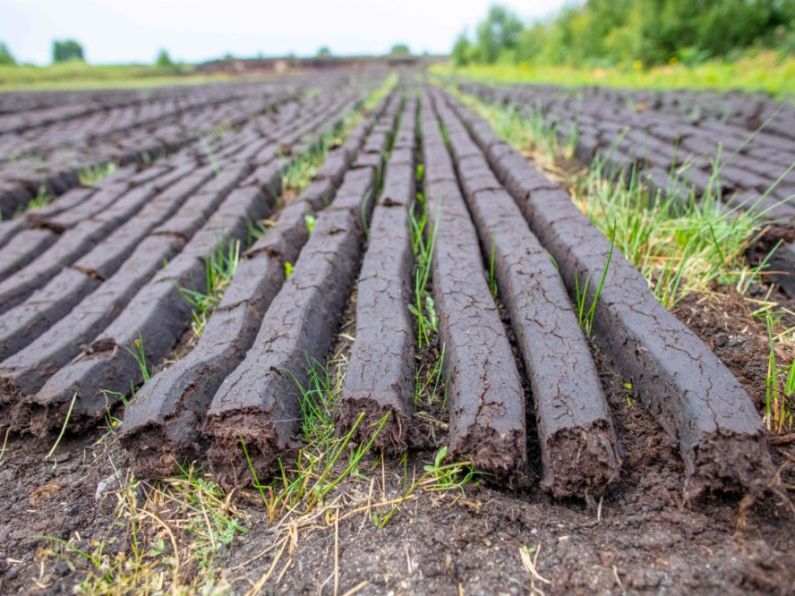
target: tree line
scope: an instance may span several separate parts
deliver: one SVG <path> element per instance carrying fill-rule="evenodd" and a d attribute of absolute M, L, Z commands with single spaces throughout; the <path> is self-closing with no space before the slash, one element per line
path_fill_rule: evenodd
<path fill-rule="evenodd" d="M 526 25 L 511 11 L 499 5 L 492 6 L 484 20 L 478 24 L 472 37 L 463 32 L 457 39 L 450 54 L 455 65 L 503 61 L 606 66 L 632 63 L 650 66 L 676 61 L 692 64 L 715 58 L 734 59 L 751 47 L 772 48 L 795 54 L 795 0 L 588 0 L 566 7 L 551 17 Z"/>
<path fill-rule="evenodd" d="M 52 49 L 51 56 L 53 64 L 77 61 L 84 62 L 85 58 L 84 49 L 81 43 L 73 39 L 66 39 L 52 41 Z M 161 49 L 158 53 L 154 62 L 155 66 L 161 69 L 179 69 L 180 65 L 172 60 L 167 50 Z M 0 65 L 16 65 L 17 61 L 7 44 L 0 40 Z"/>

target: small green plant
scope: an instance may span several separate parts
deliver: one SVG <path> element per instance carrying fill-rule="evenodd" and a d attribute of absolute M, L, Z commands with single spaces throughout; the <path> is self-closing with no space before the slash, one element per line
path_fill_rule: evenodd
<path fill-rule="evenodd" d="M 432 493 L 438 493 L 454 491 L 464 493 L 464 488 L 471 483 L 479 476 L 485 476 L 486 474 L 475 470 L 469 461 L 462 461 L 444 464 L 449 449 L 445 446 L 437 452 L 432 463 L 423 466 L 423 475 L 406 484 L 401 498 L 393 501 L 385 513 L 374 513 L 371 520 L 375 526 L 381 528 L 386 526 L 408 500 L 414 497 L 417 492 L 422 491 Z M 408 475 L 404 472 L 404 477 Z"/>
<path fill-rule="evenodd" d="M 36 196 L 28 202 L 24 209 L 26 211 L 37 209 L 47 205 L 53 200 L 53 196 L 45 185 L 41 184 L 38 188 Z"/>
<path fill-rule="evenodd" d="M 444 463 L 449 449 L 445 446 L 440 449 L 437 453 L 432 464 L 426 464 L 423 468 L 426 475 L 433 480 L 432 484 L 427 490 L 434 492 L 443 492 L 455 490 L 463 491 L 463 487 L 470 483 L 477 473 L 468 462 L 459 462 L 448 464 Z"/>
<path fill-rule="evenodd" d="M 215 137 L 215 135 L 211 134 L 210 135 L 201 137 L 199 142 L 199 146 L 207 160 L 212 168 L 214 175 L 218 175 L 222 170 L 222 164 L 218 159 L 212 145 L 212 141 Z"/>
<path fill-rule="evenodd" d="M 257 221 L 255 222 L 248 222 L 247 227 L 247 240 L 246 244 L 249 248 L 257 241 L 263 237 L 264 237 L 268 230 L 268 222 Z"/>
<path fill-rule="evenodd" d="M 133 347 L 125 347 L 126 351 L 134 358 L 139 370 L 140 375 L 144 383 L 149 381 L 151 377 L 151 372 L 148 366 L 142 336 L 133 341 Z"/>
<path fill-rule="evenodd" d="M 91 166 L 83 169 L 78 172 L 78 179 L 81 185 L 86 186 L 91 186 L 114 173 L 117 168 L 115 162 L 109 162 L 103 165 Z"/>
<path fill-rule="evenodd" d="M 316 218 L 312 214 L 308 214 L 304 216 L 306 228 L 308 233 L 311 234 L 315 228 L 316 222 Z"/>
<path fill-rule="evenodd" d="M 292 276 L 294 269 L 294 264 L 288 261 L 284 261 L 284 267 L 285 279 L 289 278 Z"/>
<path fill-rule="evenodd" d="M 423 363 L 416 372 L 412 400 L 416 409 L 422 402 L 428 406 L 438 404 L 441 411 L 446 408 L 447 395 L 443 372 L 446 346 L 443 345 L 439 354 L 430 367 Z"/>
<path fill-rule="evenodd" d="M 615 232 L 612 233 L 610 247 L 607 258 L 593 296 L 590 303 L 586 305 L 588 298 L 590 280 L 590 276 L 586 277 L 584 284 L 580 284 L 579 276 L 575 273 L 574 279 L 575 285 L 575 292 L 578 320 L 579 324 L 585 329 L 586 335 L 590 338 L 592 334 L 594 321 L 600 295 L 603 289 L 612 259 L 615 246 Z"/>
<path fill-rule="evenodd" d="M 768 362 L 765 386 L 765 398 L 764 421 L 769 431 L 780 433 L 793 428 L 793 395 L 795 395 L 795 360 L 792 361 L 789 367 L 782 369 L 778 366 L 776 351 L 776 345 L 773 328 L 774 327 L 773 318 L 770 311 L 765 311 L 765 320 L 769 344 Z M 783 384 L 780 380 L 785 377 Z"/>
<path fill-rule="evenodd" d="M 499 290 L 496 278 L 495 269 L 495 247 L 494 238 L 492 234 L 489 258 L 489 271 L 488 282 L 490 291 L 493 297 L 497 298 Z"/>
<path fill-rule="evenodd" d="M 56 451 L 65 434 L 75 406 L 78 398 L 78 394 L 74 393 L 69 405 L 61 430 L 52 447 L 45 457 L 45 460 L 49 459 Z"/>
<path fill-rule="evenodd" d="M 197 336 L 201 336 L 212 311 L 221 301 L 225 289 L 231 283 L 240 261 L 240 240 L 230 240 L 227 245 L 219 247 L 212 255 L 205 260 L 205 271 L 204 290 L 200 291 L 192 288 L 180 287 L 178 290 L 183 299 L 193 307 L 193 330 Z"/>
<path fill-rule="evenodd" d="M 434 223 L 433 227 L 428 226 L 429 221 L 427 209 L 427 201 L 422 194 L 418 192 L 418 204 L 412 206 L 409 212 L 409 219 L 412 249 L 414 256 L 414 302 L 408 308 L 417 321 L 417 339 L 419 349 L 431 344 L 431 335 L 438 332 L 438 320 L 433 299 L 428 290 L 428 286 L 430 278 L 432 257 L 434 248 L 438 223 Z"/>

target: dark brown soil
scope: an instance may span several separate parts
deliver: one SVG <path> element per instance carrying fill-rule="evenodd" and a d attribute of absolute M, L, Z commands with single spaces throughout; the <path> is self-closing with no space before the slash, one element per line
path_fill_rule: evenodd
<path fill-rule="evenodd" d="M 622 478 L 596 508 L 577 501 L 555 502 L 535 486 L 523 492 L 504 492 L 484 484 L 442 494 L 423 493 L 408 502 L 382 530 L 375 526 L 364 512 L 340 523 L 336 541 L 334 527 L 320 521 L 313 529 L 299 533 L 295 548 L 282 560 L 292 562 L 278 583 L 272 578 L 267 593 L 333 593 L 336 549 L 339 593 L 358 587 L 362 593 L 528 593 L 531 582 L 520 558 L 520 548 L 541 546 L 536 570 L 552 584 L 535 583 L 548 593 L 636 592 L 703 593 L 792 593 L 795 588 L 795 538 L 791 508 L 773 493 L 753 503 L 718 494 L 683 505 L 684 470 L 673 444 L 597 351 L 596 361 L 615 422 L 623 460 Z M 65 439 L 52 461 L 42 461 L 52 443 L 29 437 L 10 439 L 0 466 L 0 593 L 69 591 L 84 578 L 88 566 L 78 558 L 42 558 L 37 534 L 79 539 L 78 545 L 125 534 L 114 517 L 116 473 L 123 475 L 128 464 L 113 435 L 96 433 Z M 680 304 L 675 313 L 705 340 L 758 400 L 765 373 L 765 329 L 739 309 L 743 305 L 730 296 L 719 303 L 689 299 Z M 377 479 L 379 500 L 383 476 L 386 496 L 400 496 L 406 470 L 390 459 L 382 470 L 379 460 L 371 460 L 361 467 L 365 478 L 348 479 L 334 494 L 343 512 L 363 502 L 372 477 Z M 262 553 L 274 540 L 262 508 L 244 499 L 240 504 L 250 515 L 249 532 L 221 552 L 216 562 L 228 570 Z M 269 569 L 271 552 L 224 576 L 235 593 L 244 592 Z M 782 482 L 792 485 L 795 479 L 795 444 L 773 447 Z M 433 450 L 412 453 L 407 472 L 432 460 Z M 531 469 L 537 481 L 540 465 L 537 452 L 531 452 Z M 109 545 L 111 551 L 127 544 L 121 539 Z"/>

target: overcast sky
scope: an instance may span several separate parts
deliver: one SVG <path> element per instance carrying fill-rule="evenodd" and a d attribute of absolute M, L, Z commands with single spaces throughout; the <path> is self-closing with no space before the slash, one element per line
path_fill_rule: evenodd
<path fill-rule="evenodd" d="M 489 0 L 184 0 L 0 0 L 0 40 L 6 43 L 18 61 L 46 64 L 51 60 L 51 40 L 72 37 L 83 43 L 87 60 L 94 63 L 152 62 L 160 48 L 167 48 L 174 60 L 201 61 L 230 53 L 241 56 L 298 54 L 313 55 L 321 45 L 328 45 L 335 54 L 384 53 L 396 42 L 406 42 L 414 52 L 448 52 L 458 33 L 467 28 L 471 31 L 488 10 Z M 548 14 L 562 5 L 564 0 L 507 0 L 501 3 L 512 9 L 526 21 Z"/>

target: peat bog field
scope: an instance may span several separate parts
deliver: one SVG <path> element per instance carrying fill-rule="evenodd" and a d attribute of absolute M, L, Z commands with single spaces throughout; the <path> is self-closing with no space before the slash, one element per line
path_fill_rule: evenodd
<path fill-rule="evenodd" d="M 3 93 L 0 101 L 0 593 L 473 593 L 792 593 L 795 589 L 795 428 L 792 415 L 795 377 L 795 108 L 759 95 L 486 84 L 373 67 L 171 88 Z"/>

